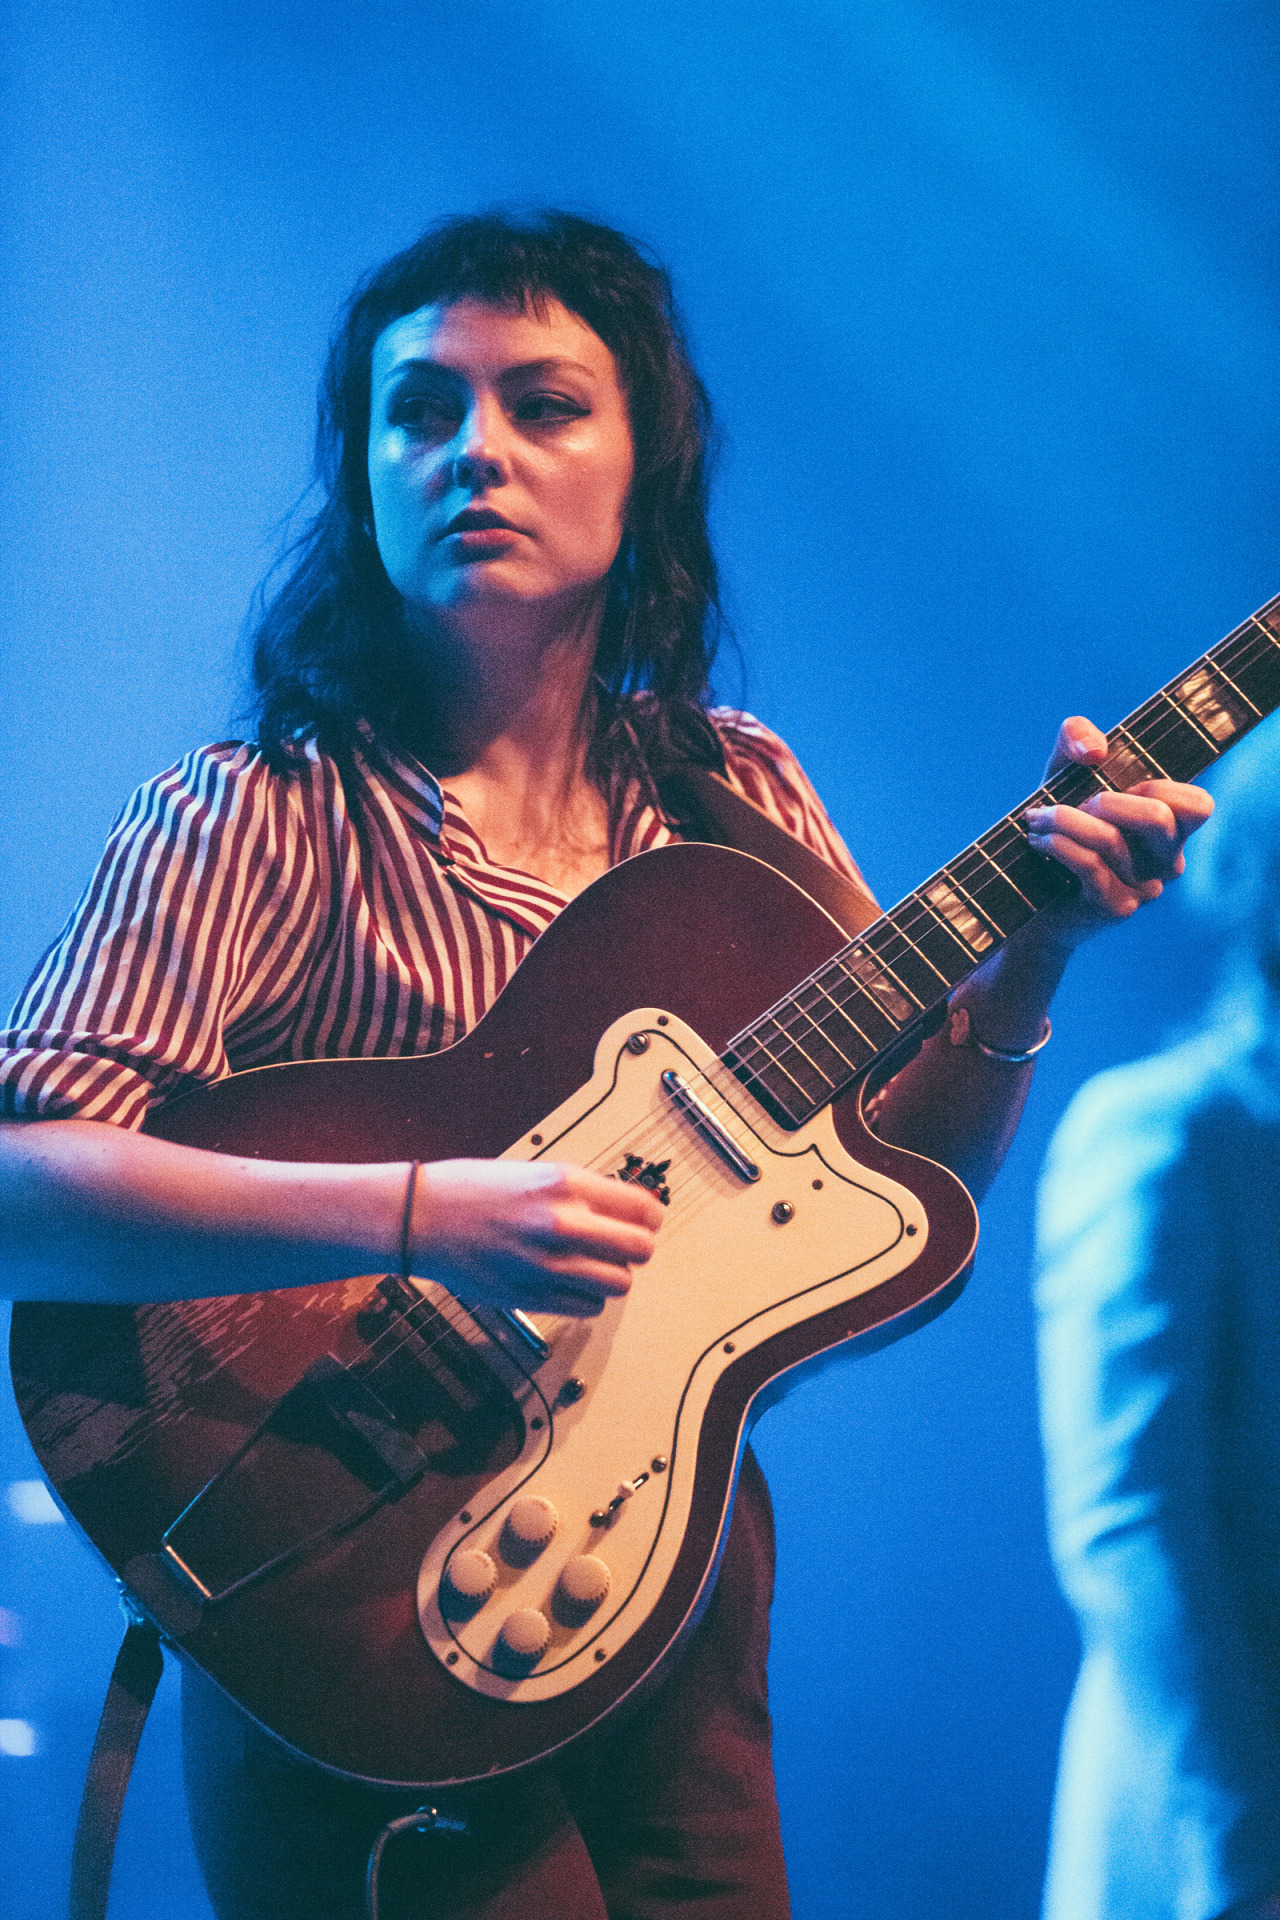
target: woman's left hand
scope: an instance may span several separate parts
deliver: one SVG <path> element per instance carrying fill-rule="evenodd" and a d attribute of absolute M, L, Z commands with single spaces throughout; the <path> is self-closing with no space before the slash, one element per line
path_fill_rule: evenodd
<path fill-rule="evenodd" d="M 1109 924 L 1128 918 L 1139 906 L 1160 896 L 1165 882 L 1180 875 L 1185 867 L 1184 846 L 1190 835 L 1207 820 L 1213 809 L 1212 797 L 1199 787 L 1155 778 L 1122 792 L 1101 792 L 1078 808 L 1064 805 L 1031 807 L 1023 817 L 1032 847 L 1062 863 L 1080 882 L 1079 891 L 1049 907 L 1039 919 L 1051 923 L 1042 929 L 1072 947 Z M 1046 771 L 1046 779 L 1073 761 L 1087 765 L 1103 762 L 1109 750 L 1105 735 L 1088 720 L 1077 715 L 1064 721 Z"/>

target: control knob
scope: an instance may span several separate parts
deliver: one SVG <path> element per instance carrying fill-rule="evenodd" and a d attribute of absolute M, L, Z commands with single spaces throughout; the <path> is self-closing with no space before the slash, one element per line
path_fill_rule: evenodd
<path fill-rule="evenodd" d="M 562 1570 L 555 1595 L 557 1609 L 579 1621 L 583 1620 L 601 1604 L 607 1595 L 611 1584 L 610 1568 L 596 1555 L 583 1554 L 569 1559 Z"/>
<path fill-rule="evenodd" d="M 559 1517 L 555 1504 L 543 1496 L 524 1495 L 514 1501 L 506 1517 L 501 1543 L 504 1557 L 517 1566 L 527 1566 L 538 1556 L 550 1541 L 558 1527 Z"/>
<path fill-rule="evenodd" d="M 532 1666 L 546 1650 L 551 1636 L 551 1625 L 541 1611 L 534 1608 L 522 1608 L 509 1615 L 504 1623 L 499 1637 L 500 1647 L 505 1653 L 523 1666 Z"/>
<path fill-rule="evenodd" d="M 497 1583 L 497 1567 L 490 1554 L 478 1549 L 467 1549 L 455 1553 L 448 1563 L 446 1582 L 451 1594 L 470 1606 L 477 1607 L 491 1595 Z"/>

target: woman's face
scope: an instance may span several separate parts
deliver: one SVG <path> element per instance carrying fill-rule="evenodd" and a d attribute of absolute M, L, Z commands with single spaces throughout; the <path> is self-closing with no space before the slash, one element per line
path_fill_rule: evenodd
<path fill-rule="evenodd" d="M 612 354 L 597 334 L 556 301 L 540 317 L 467 298 L 448 305 L 424 307 L 389 324 L 373 348 L 368 469 L 376 539 L 387 574 L 406 602 L 427 614 L 516 603 L 563 606 L 568 620 L 596 595 L 620 547 L 633 470 L 633 448 L 628 411 Z"/>

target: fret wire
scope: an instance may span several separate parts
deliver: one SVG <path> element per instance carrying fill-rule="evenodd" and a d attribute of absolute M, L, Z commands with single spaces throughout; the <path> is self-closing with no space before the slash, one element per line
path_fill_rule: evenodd
<path fill-rule="evenodd" d="M 926 933 L 932 927 L 941 928 L 950 938 L 964 959 L 968 962 L 972 952 L 941 909 L 935 906 L 927 897 L 927 888 L 938 883 L 939 875 L 930 876 L 924 887 L 915 890 L 909 898 L 918 901 L 923 909 L 926 920 Z M 949 992 L 955 984 L 946 976 L 936 964 L 930 962 L 946 983 Z M 928 959 L 922 948 L 922 957 Z"/>
<path fill-rule="evenodd" d="M 1273 649 L 1280 650 L 1280 638 L 1264 625 L 1256 613 L 1239 628 L 1210 650 L 1206 658 L 1217 654 L 1235 645 L 1243 646 L 1246 641 L 1255 649 L 1248 664 L 1253 664 Z M 1262 608 L 1259 613 L 1266 613 L 1269 608 Z"/>
<path fill-rule="evenodd" d="M 1222 745 L 1200 723 L 1190 709 L 1179 702 L 1163 689 L 1158 697 L 1164 699 L 1175 717 L 1175 724 L 1166 721 L 1162 731 L 1153 733 L 1154 741 L 1161 744 L 1167 739 L 1176 736 L 1176 722 L 1180 721 L 1195 734 L 1198 740 L 1211 749 L 1211 759 L 1216 759 L 1222 751 Z"/>
<path fill-rule="evenodd" d="M 757 1045 L 766 1053 L 772 1064 L 778 1068 L 805 1099 L 809 1098 L 804 1089 L 789 1072 L 783 1063 L 775 1058 L 765 1042 L 758 1040 Z M 774 1094 L 781 1104 L 785 1105 L 780 1096 Z M 794 1120 L 798 1116 L 790 1115 Z M 774 1090 L 770 1089 L 771 1095 Z M 788 1114 L 791 1110 L 787 1108 Z"/>
<path fill-rule="evenodd" d="M 1166 689 L 1162 689 L 1155 698 L 1164 700 L 1172 710 L 1174 714 L 1193 730 L 1203 744 L 1216 753 L 1217 744 L 1207 730 L 1201 727 L 1193 714 L 1173 699 Z"/>
<path fill-rule="evenodd" d="M 841 1003 L 822 985 L 820 976 L 812 976 L 812 982 L 816 989 L 828 999 L 833 1007 L 853 1028 L 865 1045 L 871 1048 L 873 1056 L 877 1049 L 867 1034 L 863 1031 Z M 889 1015 L 885 1014 L 884 1018 L 893 1024 Z M 842 1049 L 837 1046 L 837 1051 L 841 1052 L 843 1057 Z M 847 1063 L 852 1067 L 854 1063 L 851 1061 Z"/>
<path fill-rule="evenodd" d="M 1264 607 L 1251 616 L 1244 626 L 1255 630 L 1265 643 L 1264 652 L 1266 646 L 1274 647 L 1280 652 L 1280 637 L 1272 633 L 1263 623 L 1259 615 L 1268 610 Z"/>
<path fill-rule="evenodd" d="M 807 1009 L 800 1005 L 798 993 L 793 999 L 793 1003 L 802 1017 L 807 1020 L 812 1027 L 844 1062 L 846 1066 L 852 1067 L 853 1064 L 845 1054 L 840 1046 L 826 1034 L 824 1027 L 817 1021 Z M 819 992 L 823 991 L 815 980 L 804 984 L 813 984 Z"/>
<path fill-rule="evenodd" d="M 950 992 L 952 984 L 941 971 L 928 957 L 906 931 L 906 927 L 895 920 L 894 915 L 909 903 L 919 901 L 918 893 L 913 892 L 901 904 L 900 908 L 894 909 L 886 918 L 887 924 L 901 936 L 943 983 L 945 988 Z M 912 998 L 917 1000 L 917 1004 L 923 1005 L 913 993 Z"/>
<path fill-rule="evenodd" d="M 911 934 L 941 926 L 972 972 L 979 963 L 945 916 L 923 897 L 922 887 L 882 917 L 797 989 L 797 993 L 743 1032 L 731 1047 L 740 1059 L 744 1042 L 760 1053 L 803 1094 L 803 1089 L 756 1032 L 771 1017 L 782 1035 L 829 1085 L 830 1080 L 777 1015 L 787 1007 L 807 1021 L 855 1072 L 845 1053 L 797 997 L 807 987 L 813 986 L 849 1024 L 865 1046 L 881 1051 L 848 1011 L 853 995 L 898 1034 L 905 1028 L 854 970 L 868 964 L 907 1001 L 923 1012 L 927 1005 L 904 981 L 889 958 L 895 937 L 905 943 L 949 992 L 953 985 Z M 951 886 L 1004 941 L 1000 923 L 981 904 L 984 891 L 1003 882 L 1035 913 L 1040 910 L 1000 862 L 1022 852 L 1053 866 L 1049 856 L 1036 855 L 1020 817 L 1028 806 L 1072 804 L 1061 790 L 1082 780 L 1093 783 L 1093 791 L 1123 791 L 1098 769 L 1074 762 L 1053 777 L 930 880 Z M 1158 747 L 1188 733 L 1216 759 L 1234 741 L 1219 742 L 1170 691 L 1173 683 L 1155 693 L 1107 736 L 1111 748 L 1123 743 L 1166 778 Z M 1280 650 L 1280 641 L 1254 616 L 1178 676 L 1181 683 L 1202 669 L 1217 675 L 1254 718 L 1265 717 L 1234 677 Z M 993 876 L 984 880 L 962 866 L 965 861 L 985 863 Z M 1280 596 L 1258 612 L 1262 614 L 1280 605 Z M 773 1095 L 789 1114 L 787 1102 Z M 829 988 L 818 973 L 832 980 Z"/>
<path fill-rule="evenodd" d="M 877 1043 L 859 1025 L 847 1009 L 854 1000 L 860 1005 L 864 1004 L 889 1027 L 894 1038 L 904 1031 L 904 1026 L 864 982 L 852 975 L 842 955 L 838 955 L 820 971 L 831 977 L 832 985 L 821 989 L 871 1048 L 874 1054 L 883 1043 Z M 880 974 L 894 982 L 897 991 L 896 978 L 888 967 L 877 963 Z M 899 996 L 905 1000 L 908 991 L 904 988 Z M 839 997 L 847 988 L 849 999 Z M 813 978 L 817 983 L 819 976 L 814 974 Z M 861 964 L 867 964 L 865 956 Z"/>
<path fill-rule="evenodd" d="M 1006 884 L 1012 888 L 1034 913 L 1038 910 L 1012 879 L 986 850 L 981 841 L 976 841 L 971 849 L 978 854 Z"/>
<path fill-rule="evenodd" d="M 994 930 L 999 939 L 1003 940 L 1007 937 L 998 923 L 986 910 L 979 906 L 975 897 L 968 891 L 955 873 L 955 868 L 959 860 L 963 858 L 963 854 L 948 866 L 939 871 L 948 876 L 949 881 L 978 917 Z"/>
<path fill-rule="evenodd" d="M 917 1009 L 924 1012 L 925 1005 L 897 974 L 889 961 L 870 945 L 869 936 L 881 929 L 892 925 L 891 914 L 886 914 L 862 932 L 856 946 L 869 949 L 869 955 L 890 978 L 906 999 L 914 1002 Z M 899 1032 L 903 1031 L 905 1023 L 893 1021 Z M 857 986 L 856 974 L 849 976 Z M 892 1021 L 893 1016 L 887 1015 Z"/>
<path fill-rule="evenodd" d="M 775 1019 L 774 1023 L 786 1039 L 788 1044 L 808 1062 L 825 1082 L 830 1087 L 834 1088 L 835 1084 L 817 1063 L 813 1060 L 806 1050 L 782 1022 Z M 783 1071 L 787 1071 L 784 1065 Z"/>
<path fill-rule="evenodd" d="M 1144 749 L 1128 730 L 1126 726 L 1120 725 L 1115 731 L 1133 750 L 1141 760 L 1154 767 L 1158 776 L 1167 779 L 1171 777 L 1149 748 Z"/>
<path fill-rule="evenodd" d="M 1243 627 L 1210 650 L 1202 658 L 1227 676 L 1220 656 L 1226 656 L 1231 649 L 1231 665 L 1239 671 L 1253 666 L 1280 647 L 1280 641 L 1252 617 Z"/>
<path fill-rule="evenodd" d="M 1218 662 L 1214 662 L 1214 669 L 1251 711 L 1258 720 L 1264 717 L 1259 710 L 1225 670 Z"/>

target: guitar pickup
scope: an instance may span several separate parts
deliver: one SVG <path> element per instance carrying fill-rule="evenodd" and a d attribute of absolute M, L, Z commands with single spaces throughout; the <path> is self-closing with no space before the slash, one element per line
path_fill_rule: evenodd
<path fill-rule="evenodd" d="M 677 1073 L 669 1069 L 661 1074 L 661 1083 L 677 1108 L 745 1182 L 755 1182 L 761 1178 L 760 1169 L 742 1150 L 720 1122 Z"/>

